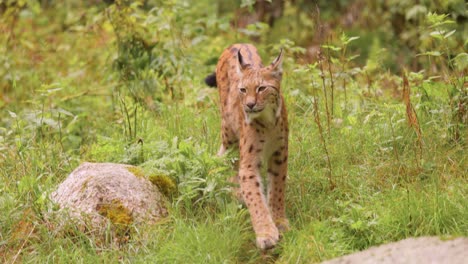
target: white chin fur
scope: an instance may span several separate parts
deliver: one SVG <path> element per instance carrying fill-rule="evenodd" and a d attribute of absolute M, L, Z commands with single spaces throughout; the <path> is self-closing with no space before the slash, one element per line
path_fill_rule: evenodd
<path fill-rule="evenodd" d="M 252 112 L 250 113 L 246 113 L 249 119 L 255 119 L 261 116 L 262 112 Z"/>
<path fill-rule="evenodd" d="M 244 110 L 245 116 L 245 120 L 247 124 L 250 124 L 253 120 L 257 119 L 262 120 L 262 121 L 267 123 L 268 124 L 273 124 L 276 118 L 274 117 L 279 114 L 278 113 L 277 111 L 276 113 L 271 111 L 270 107 L 267 106 L 266 108 L 259 112 L 250 112 L 252 113 L 246 112 Z"/>
<path fill-rule="evenodd" d="M 253 119 L 255 119 L 260 116 L 261 112 L 259 113 L 253 113 L 245 112 L 244 110 L 245 117 L 245 121 L 248 125 L 249 124 L 251 123 Z"/>

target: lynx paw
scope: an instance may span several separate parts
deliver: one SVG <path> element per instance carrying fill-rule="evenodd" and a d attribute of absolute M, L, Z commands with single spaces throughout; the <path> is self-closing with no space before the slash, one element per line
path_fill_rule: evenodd
<path fill-rule="evenodd" d="M 272 248 L 278 243 L 279 239 L 279 233 L 277 229 L 275 227 L 270 233 L 266 233 L 258 234 L 256 240 L 257 247 L 263 250 L 271 249 Z"/>
<path fill-rule="evenodd" d="M 279 232 L 283 233 L 289 231 L 290 229 L 289 222 L 287 218 L 280 218 L 275 220 L 275 223 L 279 231 Z"/>
<path fill-rule="evenodd" d="M 257 247 L 263 250 L 271 249 L 272 248 L 277 244 L 278 240 L 278 238 L 266 237 L 257 237 L 256 241 L 257 245 Z"/>

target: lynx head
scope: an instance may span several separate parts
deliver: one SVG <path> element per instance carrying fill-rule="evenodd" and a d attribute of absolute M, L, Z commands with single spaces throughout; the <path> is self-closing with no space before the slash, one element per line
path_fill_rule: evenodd
<path fill-rule="evenodd" d="M 282 50 L 276 59 L 271 64 L 266 67 L 253 67 L 249 64 L 245 63 L 239 49 L 239 51 L 237 55 L 239 64 L 239 72 L 241 77 L 239 84 L 239 94 L 241 105 L 245 113 L 246 118 L 248 122 L 265 114 L 273 113 L 274 117 L 280 116 L 279 115 L 281 107 L 280 92 L 280 88 L 282 76 L 282 70 L 283 52 Z"/>

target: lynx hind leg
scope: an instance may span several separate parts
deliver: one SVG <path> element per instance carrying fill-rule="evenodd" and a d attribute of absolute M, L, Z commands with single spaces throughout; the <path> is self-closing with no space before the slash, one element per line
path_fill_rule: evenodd
<path fill-rule="evenodd" d="M 239 202 L 244 204 L 244 200 L 243 199 L 241 190 L 240 185 L 240 180 L 238 170 L 239 172 L 239 161 L 237 160 L 232 164 L 233 166 L 233 170 L 238 172 L 237 173 L 237 174 L 229 178 L 229 182 L 232 184 L 230 188 L 231 192 L 231 193 L 235 199 L 237 199 Z"/>
<path fill-rule="evenodd" d="M 243 201 L 242 193 L 240 187 L 239 175 L 237 174 L 228 179 L 231 184 L 232 184 L 231 188 L 231 192 L 234 198 L 238 200 L 239 202 L 244 204 L 244 199 Z"/>
<path fill-rule="evenodd" d="M 218 156 L 222 156 L 230 147 L 238 143 L 238 140 L 235 135 L 232 131 L 227 125 L 225 120 L 223 120 L 221 127 L 221 134 L 222 142 L 219 150 L 217 154 Z"/>
<path fill-rule="evenodd" d="M 223 156 L 227 149 L 224 145 L 225 144 L 221 144 L 220 148 L 217 154 L 218 157 Z"/>

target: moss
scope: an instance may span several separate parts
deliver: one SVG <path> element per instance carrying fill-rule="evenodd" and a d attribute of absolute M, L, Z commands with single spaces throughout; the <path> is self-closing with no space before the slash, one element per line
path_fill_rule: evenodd
<path fill-rule="evenodd" d="M 150 175 L 149 178 L 150 182 L 158 187 L 159 190 L 167 197 L 171 197 L 176 193 L 177 189 L 177 187 L 173 179 L 166 175 Z"/>
<path fill-rule="evenodd" d="M 151 183 L 158 187 L 158 188 L 164 196 L 168 197 L 172 197 L 176 192 L 177 188 L 176 184 L 173 179 L 166 175 L 160 174 L 156 175 L 150 175 L 148 178 Z M 128 165 L 127 170 L 139 178 L 145 178 L 145 174 L 143 170 L 141 168 L 133 166 L 129 166 Z"/>
<path fill-rule="evenodd" d="M 454 240 L 458 238 L 460 238 L 460 236 L 454 235 L 441 235 L 437 237 L 442 241 L 449 241 Z"/>
<path fill-rule="evenodd" d="M 121 202 L 121 201 L 115 199 L 110 203 L 104 203 L 99 205 L 97 209 L 100 215 L 101 215 L 109 219 L 112 223 L 118 227 L 125 227 L 129 225 L 133 222 L 133 218 L 129 209 L 124 206 Z"/>
<path fill-rule="evenodd" d="M 141 168 L 133 166 L 129 166 L 128 168 L 127 166 L 127 170 L 137 177 L 140 178 L 145 178 L 145 174 Z"/>

